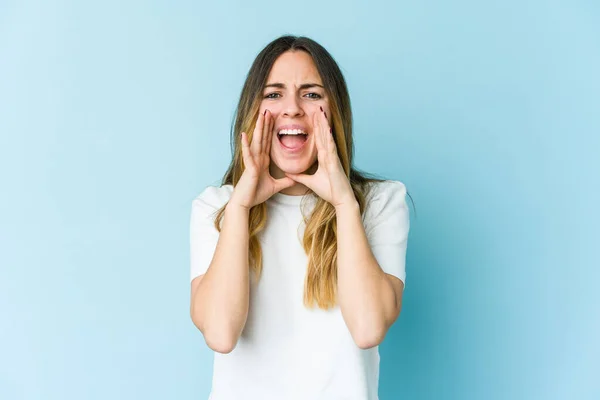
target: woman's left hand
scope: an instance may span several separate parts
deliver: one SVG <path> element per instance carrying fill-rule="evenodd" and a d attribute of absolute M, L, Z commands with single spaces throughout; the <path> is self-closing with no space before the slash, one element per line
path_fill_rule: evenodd
<path fill-rule="evenodd" d="M 286 173 L 287 176 L 313 190 L 317 195 L 330 203 L 336 208 L 344 204 L 350 204 L 356 201 L 353 190 L 341 164 L 331 130 L 324 112 L 321 108 L 321 112 L 316 112 L 313 117 L 313 133 L 317 148 L 318 154 L 318 169 L 313 175 L 303 174 L 294 174 Z"/>

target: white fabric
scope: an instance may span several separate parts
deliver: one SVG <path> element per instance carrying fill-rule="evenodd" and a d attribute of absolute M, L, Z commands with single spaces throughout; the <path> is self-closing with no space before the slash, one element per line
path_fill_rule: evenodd
<path fill-rule="evenodd" d="M 301 211 L 302 196 L 291 196 L 278 193 L 267 200 L 268 212 L 267 225 L 260 238 L 263 255 L 263 272 L 257 284 L 252 279 L 249 314 L 244 330 L 234 350 L 228 354 L 215 353 L 210 400 L 310 400 L 315 399 L 378 400 L 379 358 L 378 346 L 364 351 L 356 346 L 343 320 L 339 306 L 327 311 L 318 308 L 308 309 L 303 306 L 304 277 L 308 260 L 301 244 L 304 228 Z M 409 222 L 409 213 L 405 198 L 407 188 L 399 181 L 376 182 L 368 197 L 363 222 L 372 251 L 383 271 L 405 281 L 405 261 Z M 191 250 L 191 279 L 205 273 L 211 261 L 218 239 L 218 233 L 213 225 L 215 213 L 228 201 L 233 190 L 231 184 L 220 187 L 209 186 L 193 201 L 190 230 Z M 307 216 L 314 205 L 314 197 L 305 196 L 304 212 Z"/>

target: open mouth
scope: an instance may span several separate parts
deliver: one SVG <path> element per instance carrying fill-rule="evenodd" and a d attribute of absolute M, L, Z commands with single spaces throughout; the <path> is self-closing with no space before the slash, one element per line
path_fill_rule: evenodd
<path fill-rule="evenodd" d="M 308 138 L 308 134 L 302 130 L 298 129 L 281 129 L 277 134 L 279 140 L 282 146 L 290 150 L 296 150 L 300 149 L 304 145 Z"/>

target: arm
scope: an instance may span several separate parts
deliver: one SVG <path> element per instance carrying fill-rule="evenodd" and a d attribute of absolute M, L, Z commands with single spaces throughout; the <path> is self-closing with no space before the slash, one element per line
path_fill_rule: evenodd
<path fill-rule="evenodd" d="M 191 319 L 202 333 L 208 346 L 216 352 L 225 353 L 231 352 L 234 348 L 246 322 L 249 302 L 249 281 L 248 248 L 249 239 L 248 226 L 249 209 L 230 202 L 226 208 L 222 227 L 213 258 L 206 273 L 197 277 L 192 282 L 191 295 Z"/>
<path fill-rule="evenodd" d="M 358 203 L 351 203 L 336 207 L 337 229 L 337 240 L 338 296 L 341 312 L 355 342 L 360 347 L 364 349 L 376 346 L 382 341 L 389 328 L 395 321 L 399 315 L 402 302 L 403 284 L 401 280 L 391 275 L 384 273 L 371 251 L 363 225 Z"/>
<path fill-rule="evenodd" d="M 343 318 L 356 344 L 362 348 L 374 347 L 382 341 L 388 329 L 398 317 L 402 303 L 403 281 L 383 271 L 394 272 L 396 276 L 403 277 L 408 226 L 408 214 L 404 202 L 404 186 L 396 186 L 395 196 L 380 196 L 378 200 L 370 199 L 371 205 L 378 204 L 375 211 L 371 211 L 369 240 L 375 238 L 370 244 L 364 229 L 359 207 L 350 183 L 341 164 L 333 136 L 333 131 L 329 124 L 325 111 L 321 108 L 321 113 L 315 112 L 313 119 L 318 155 L 318 170 L 313 174 L 296 174 L 286 173 L 286 175 L 312 189 L 318 196 L 332 204 L 336 210 L 337 234 L 337 288 L 338 300 Z M 385 264 L 382 269 L 377 260 Z"/>
<path fill-rule="evenodd" d="M 263 203 L 275 193 L 295 184 L 291 178 L 274 179 L 269 173 L 270 155 L 274 123 L 271 114 L 266 110 L 260 113 L 250 143 L 246 132 L 242 132 L 240 142 L 236 142 L 236 148 L 241 147 L 245 168 L 226 207 L 222 228 L 217 240 L 210 263 L 207 258 L 209 254 L 204 247 L 193 241 L 192 255 L 204 251 L 198 260 L 192 260 L 193 268 L 198 267 L 202 270 L 209 264 L 205 274 L 193 278 L 191 292 L 191 319 L 203 334 L 207 345 L 216 352 L 229 353 L 234 349 L 246 323 L 248 314 L 250 289 L 249 274 L 249 213 L 253 206 Z M 192 216 L 192 235 L 199 243 L 204 239 L 214 242 L 214 228 L 208 224 L 201 211 L 197 222 Z"/>

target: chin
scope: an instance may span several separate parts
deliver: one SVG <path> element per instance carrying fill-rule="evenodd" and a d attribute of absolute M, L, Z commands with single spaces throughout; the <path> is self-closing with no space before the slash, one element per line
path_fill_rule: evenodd
<path fill-rule="evenodd" d="M 294 165 L 290 166 L 282 166 L 284 167 L 280 169 L 286 173 L 297 174 L 301 174 L 306 172 L 309 168 L 309 166 L 303 166 Z"/>
<path fill-rule="evenodd" d="M 278 160 L 275 164 L 279 170 L 280 170 L 284 173 L 297 174 L 301 174 L 307 172 L 311 167 L 314 163 L 304 161 L 303 163 L 299 160 Z"/>

